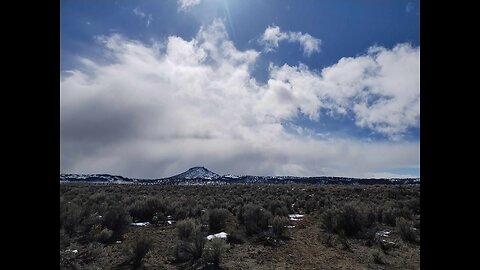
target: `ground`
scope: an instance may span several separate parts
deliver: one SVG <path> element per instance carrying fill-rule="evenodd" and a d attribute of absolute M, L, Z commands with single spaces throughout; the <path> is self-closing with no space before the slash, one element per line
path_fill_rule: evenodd
<path fill-rule="evenodd" d="M 101 186 L 69 185 L 61 187 L 61 203 L 88 201 L 97 196 L 123 200 L 126 206 L 137 198 L 144 198 L 150 196 L 161 197 L 173 204 L 172 208 L 185 207 L 189 201 L 196 200 L 195 204 L 205 210 L 220 207 L 231 210 L 224 231 L 229 232 L 242 229 L 235 215 L 238 213 L 233 206 L 242 202 L 251 202 L 266 206 L 265 201 L 277 198 L 294 201 L 293 205 L 303 203 L 303 207 L 288 209 L 305 215 L 300 221 L 288 221 L 293 228 L 289 228 L 285 236 L 275 239 L 273 245 L 260 244 L 255 237 L 245 237 L 245 242 L 241 244 L 232 244 L 223 256 L 220 266 L 223 269 L 420 269 L 420 244 L 403 241 L 397 227 L 379 222 L 375 222 L 375 231 L 385 230 L 392 232 L 386 237 L 377 237 L 375 243 L 368 245 L 365 239 L 357 237 L 346 238 L 350 248 L 344 249 L 338 234 L 332 234 L 331 246 L 325 242 L 325 237 L 330 234 L 322 227 L 322 213 L 329 208 L 353 201 L 381 207 L 389 203 L 395 207 L 406 207 L 408 201 L 419 200 L 419 186 L 400 187 L 396 186 L 370 186 L 362 187 L 340 186 L 315 186 L 311 185 L 293 186 L 203 186 L 192 187 L 178 186 Z M 161 223 L 144 227 L 129 227 L 120 243 L 96 244 L 102 255 L 87 263 L 77 260 L 81 269 L 101 269 L 112 268 L 123 260 L 125 248 L 141 235 L 145 235 L 153 241 L 153 245 L 143 260 L 143 269 L 185 269 L 200 268 L 201 265 L 188 262 L 177 262 L 173 253 L 177 240 L 176 224 Z M 80 241 L 82 233 L 74 233 L 61 251 L 66 257 L 75 258 L 76 254 L 66 252 L 67 249 L 78 250 L 77 254 L 90 247 L 90 242 Z M 379 242 L 383 240 L 395 243 L 393 248 L 382 252 Z M 197 219 L 203 222 L 204 235 L 208 235 L 208 224 L 201 215 Z M 306 213 L 305 205 L 308 200 L 315 201 L 314 207 Z M 411 221 L 419 225 L 419 215 L 413 210 Z M 374 253 L 380 258 L 380 262 L 374 260 Z M 72 269 L 64 264 L 63 269 Z"/>

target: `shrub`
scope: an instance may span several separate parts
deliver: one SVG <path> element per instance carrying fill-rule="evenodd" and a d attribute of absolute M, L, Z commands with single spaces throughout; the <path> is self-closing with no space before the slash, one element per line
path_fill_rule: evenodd
<path fill-rule="evenodd" d="M 105 212 L 106 208 L 106 194 L 103 192 L 99 192 L 92 194 L 87 200 L 84 207 L 89 210 L 88 211 L 92 213 L 97 212 L 101 213 Z"/>
<path fill-rule="evenodd" d="M 183 262 L 190 260 L 196 260 L 202 257 L 203 252 L 206 239 L 203 235 L 198 232 L 191 235 L 189 240 L 180 240 L 176 245 L 174 249 L 174 255 L 177 261 Z"/>
<path fill-rule="evenodd" d="M 392 226 L 395 226 L 396 224 L 395 216 L 393 208 L 387 208 L 389 209 L 384 209 L 382 212 L 382 223 Z"/>
<path fill-rule="evenodd" d="M 167 216 L 164 213 L 160 212 L 156 212 L 152 218 L 151 221 L 152 224 L 157 225 L 162 222 L 163 222 L 167 220 Z"/>
<path fill-rule="evenodd" d="M 237 230 L 229 234 L 227 234 L 227 242 L 231 244 L 242 244 L 245 242 L 245 238 L 243 233 L 241 231 Z"/>
<path fill-rule="evenodd" d="M 372 227 L 367 230 L 362 234 L 362 238 L 365 239 L 365 245 L 370 247 L 374 245 L 376 241 L 376 233 L 377 229 L 376 227 Z"/>
<path fill-rule="evenodd" d="M 121 238 L 123 234 L 127 229 L 131 221 L 131 219 L 129 215 L 125 209 L 121 207 L 117 206 L 117 207 L 112 208 L 107 211 L 103 218 L 103 225 L 112 231 L 113 235 L 111 236 L 115 239 Z"/>
<path fill-rule="evenodd" d="M 202 257 L 202 255 L 206 241 L 206 239 L 200 231 L 201 230 L 195 230 L 191 236 L 191 246 L 190 250 L 192 257 L 194 260 L 198 259 Z"/>
<path fill-rule="evenodd" d="M 189 242 L 185 241 L 180 241 L 175 245 L 174 252 L 174 256 L 178 262 L 184 262 L 189 260 L 193 258 L 193 257 L 191 254 L 191 245 Z"/>
<path fill-rule="evenodd" d="M 412 199 L 411 199 L 406 202 L 406 206 L 410 209 L 412 213 L 417 214 L 421 213 L 420 212 L 420 199 L 418 198 L 414 198 Z"/>
<path fill-rule="evenodd" d="M 60 224 L 61 228 L 63 228 L 68 235 L 71 236 L 75 233 L 76 233 L 78 227 L 82 219 L 82 216 L 81 209 L 77 204 L 69 202 L 65 202 L 67 203 L 62 203 L 60 209 Z"/>
<path fill-rule="evenodd" d="M 199 259 L 202 255 L 203 250 L 206 240 L 201 231 L 201 227 L 194 219 L 188 218 L 177 223 L 176 225 L 179 241 L 175 247 L 174 252 L 175 258 L 179 261 L 184 261 L 192 259 L 194 260 Z"/>
<path fill-rule="evenodd" d="M 178 222 L 176 226 L 178 238 L 181 240 L 190 240 L 192 235 L 195 233 L 193 232 L 199 231 L 201 230 L 200 226 L 195 220 L 191 218 L 187 218 Z"/>
<path fill-rule="evenodd" d="M 367 228 L 372 224 L 369 222 L 364 210 L 359 207 L 352 204 L 346 204 L 340 209 L 330 209 L 326 211 L 322 214 L 322 225 L 325 230 L 329 232 L 337 233 L 338 234 L 342 232 L 349 237 L 356 236 L 363 230 Z"/>
<path fill-rule="evenodd" d="M 225 229 L 226 225 L 226 220 L 229 214 L 228 210 L 222 208 L 220 209 L 216 208 L 218 209 L 215 209 L 209 210 L 208 215 L 208 220 L 209 228 L 210 232 L 218 232 Z"/>
<path fill-rule="evenodd" d="M 377 220 L 377 213 L 376 209 L 372 207 L 368 207 L 367 209 L 366 207 L 366 217 L 369 224 L 374 224 Z"/>
<path fill-rule="evenodd" d="M 289 213 L 285 203 L 279 200 L 272 200 L 267 203 L 267 208 L 273 215 L 278 216 L 287 216 L 288 214 Z"/>
<path fill-rule="evenodd" d="M 287 230 L 286 226 L 288 225 L 288 219 L 285 217 L 283 217 L 275 216 L 272 221 L 272 228 L 274 236 L 278 238 L 280 237 L 284 237 Z"/>
<path fill-rule="evenodd" d="M 106 199 L 106 193 L 102 191 L 98 192 L 97 192 L 89 196 L 88 200 L 90 203 L 90 201 L 94 204 L 99 204 L 105 201 Z"/>
<path fill-rule="evenodd" d="M 86 215 L 81 222 L 78 227 L 81 232 L 84 233 L 88 233 L 93 230 L 92 229 L 101 224 L 101 218 L 98 217 L 98 213 L 91 214 L 83 213 Z"/>
<path fill-rule="evenodd" d="M 408 222 L 405 218 L 401 217 L 396 219 L 397 227 L 398 230 L 402 239 L 403 240 L 407 242 L 414 243 L 416 242 L 416 234 L 414 230 L 412 228 L 410 222 Z"/>
<path fill-rule="evenodd" d="M 351 245 L 344 231 L 340 231 L 340 233 L 338 235 L 338 240 L 340 243 L 343 250 L 346 250 L 351 251 Z"/>
<path fill-rule="evenodd" d="M 177 208 L 175 210 L 175 218 L 178 220 L 182 219 L 186 219 L 188 217 L 188 213 L 186 209 L 185 208 L 181 206 L 177 206 Z"/>
<path fill-rule="evenodd" d="M 255 205 L 248 205 L 244 207 L 243 206 L 241 216 L 241 220 L 245 226 L 246 234 L 250 236 L 251 235 L 256 234 L 268 229 L 268 226 L 272 218 L 272 214 L 267 210 Z"/>
<path fill-rule="evenodd" d="M 199 203 L 191 199 L 190 199 L 180 203 L 175 203 L 171 211 L 170 208 L 168 212 L 172 212 L 173 216 L 174 215 L 177 220 L 188 218 L 197 218 L 201 216 L 202 212 L 202 208 L 200 208 Z"/>
<path fill-rule="evenodd" d="M 124 250 L 124 254 L 126 258 L 121 265 L 129 265 L 133 269 L 139 269 L 143 263 L 143 259 L 148 252 L 152 247 L 152 240 L 143 235 L 142 235 L 136 239 Z"/>
<path fill-rule="evenodd" d="M 229 243 L 228 245 L 223 239 L 218 238 L 214 238 L 205 245 L 205 249 L 202 257 L 206 263 L 211 264 L 218 267 L 220 265 L 222 256 L 229 247 Z"/>
<path fill-rule="evenodd" d="M 400 208 L 396 208 L 393 213 L 395 217 L 395 218 L 402 217 L 406 219 L 411 220 L 413 216 L 413 212 L 407 207 L 402 207 Z"/>
<path fill-rule="evenodd" d="M 308 199 L 305 204 L 304 206 L 305 212 L 306 214 L 310 214 L 311 213 L 315 210 L 317 202 L 313 199 Z"/>
<path fill-rule="evenodd" d="M 95 236 L 95 240 L 96 240 L 101 243 L 105 244 L 110 242 L 112 240 L 113 232 L 110 230 L 106 228 L 102 230 Z"/>
<path fill-rule="evenodd" d="M 151 197 L 144 200 L 138 201 L 133 204 L 129 209 L 130 214 L 133 219 L 143 221 L 151 221 L 154 216 L 156 212 L 160 212 L 165 213 L 167 210 L 166 202 L 157 198 Z"/>

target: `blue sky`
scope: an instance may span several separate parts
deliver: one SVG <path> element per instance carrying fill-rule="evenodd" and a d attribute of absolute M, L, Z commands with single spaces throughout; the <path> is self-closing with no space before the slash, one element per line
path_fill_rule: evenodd
<path fill-rule="evenodd" d="M 61 172 L 91 172 L 114 173 L 136 177 L 158 177 L 171 175 L 197 165 L 205 166 L 219 173 L 370 176 L 376 177 L 419 176 L 419 1 L 332 1 L 176 0 L 154 1 L 76 1 L 62 0 L 61 5 Z M 186 115 L 169 113 L 175 108 L 183 109 Z M 145 77 L 159 79 L 146 84 Z M 218 145 L 227 144 L 228 154 Z M 389 156 L 378 160 L 372 155 Z M 161 131 L 151 126 L 162 126 Z"/>

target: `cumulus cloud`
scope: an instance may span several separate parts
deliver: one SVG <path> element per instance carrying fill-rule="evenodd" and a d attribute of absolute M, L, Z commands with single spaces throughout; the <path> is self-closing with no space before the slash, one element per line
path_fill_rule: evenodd
<path fill-rule="evenodd" d="M 270 26 L 268 27 L 267 27 L 262 36 L 259 40 L 259 42 L 265 46 L 265 50 L 267 51 L 271 51 L 274 49 L 279 47 L 279 42 L 283 40 L 287 40 L 289 36 L 286 32 L 281 32 L 280 27 L 276 26 Z"/>
<path fill-rule="evenodd" d="M 178 0 L 177 2 L 179 6 L 179 10 L 187 10 L 187 9 L 197 5 L 200 4 L 201 0 Z"/>
<path fill-rule="evenodd" d="M 392 49 L 372 47 L 366 55 L 342 59 L 336 64 L 320 71 L 314 71 L 305 66 L 270 66 L 268 82 L 264 84 L 257 83 L 253 75 L 253 67 L 261 53 L 254 50 L 239 51 L 228 37 L 223 21 L 216 19 L 213 23 L 201 27 L 195 38 L 188 41 L 174 35 L 152 45 L 129 39 L 118 34 L 97 38 L 111 63 L 105 64 L 94 60 L 82 59 L 82 68 L 61 75 L 61 172 L 115 173 L 127 176 L 153 178 L 173 175 L 193 166 L 205 166 L 218 173 L 277 175 L 320 175 L 365 176 L 370 172 L 381 172 L 383 168 L 419 166 L 419 143 L 406 141 L 367 142 L 355 139 L 323 138 L 307 134 L 297 135 L 287 131 L 284 123 L 296 118 L 301 112 L 315 121 L 322 121 L 321 109 L 335 114 L 354 116 L 357 125 L 397 138 L 410 127 L 418 126 L 419 111 L 418 60 L 419 49 L 403 43 Z"/>
<path fill-rule="evenodd" d="M 272 51 L 279 47 L 279 42 L 285 40 L 289 42 L 299 42 L 303 50 L 304 55 L 309 56 L 313 53 L 320 51 L 321 40 L 314 37 L 307 33 L 303 34 L 300 32 L 282 32 L 279 26 L 272 25 L 266 28 L 263 34 L 259 39 L 259 43 L 263 45 L 266 52 Z"/>
<path fill-rule="evenodd" d="M 358 127 L 365 127 L 386 135 L 396 140 L 410 128 L 418 127 L 420 111 L 419 68 L 419 48 L 414 48 L 407 44 L 399 44 L 390 50 L 379 47 L 371 47 L 366 55 L 355 57 L 346 57 L 341 59 L 335 64 L 324 69 L 319 73 L 310 70 L 304 65 L 294 66 L 284 65 L 280 67 L 270 66 L 270 78 L 265 93 L 257 108 L 264 113 L 279 118 L 295 117 L 298 109 L 313 120 L 319 120 L 319 109 L 326 109 L 335 114 L 343 115 L 352 112 Z M 278 101 L 275 103 L 269 102 L 273 99 Z M 289 102 L 282 102 L 288 97 Z"/>

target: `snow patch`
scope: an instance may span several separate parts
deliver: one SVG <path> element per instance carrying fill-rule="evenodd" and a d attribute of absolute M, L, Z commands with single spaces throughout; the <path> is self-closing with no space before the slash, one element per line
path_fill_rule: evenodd
<path fill-rule="evenodd" d="M 381 241 L 385 244 L 391 245 L 395 245 L 395 242 L 391 241 L 387 241 L 383 239 Z"/>
<path fill-rule="evenodd" d="M 295 221 L 299 221 L 303 219 L 304 215 L 298 214 L 290 214 L 288 215 L 290 220 Z"/>
<path fill-rule="evenodd" d="M 136 223 L 132 223 L 129 225 L 133 226 L 144 227 L 150 224 L 149 222 L 138 222 Z"/>
<path fill-rule="evenodd" d="M 227 233 L 223 232 L 221 232 L 216 234 L 210 235 L 209 234 L 206 238 L 209 240 L 213 239 L 214 238 L 219 238 L 226 239 L 227 237 Z"/>
<path fill-rule="evenodd" d="M 391 231 L 387 231 L 385 230 L 383 231 L 379 231 L 375 234 L 378 236 L 384 237 L 388 237 L 390 235 Z"/>

